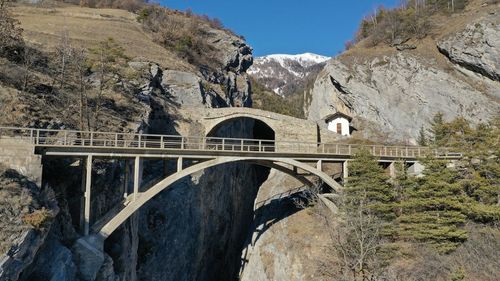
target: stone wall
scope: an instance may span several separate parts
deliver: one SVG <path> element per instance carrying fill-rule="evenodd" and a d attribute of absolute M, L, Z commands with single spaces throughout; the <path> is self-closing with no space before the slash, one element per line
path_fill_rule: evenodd
<path fill-rule="evenodd" d="M 7 167 L 15 170 L 24 175 L 34 182 L 39 186 L 41 185 L 42 173 L 41 155 L 34 155 L 34 146 L 24 140 L 17 138 L 0 138 L 0 163 Z"/>

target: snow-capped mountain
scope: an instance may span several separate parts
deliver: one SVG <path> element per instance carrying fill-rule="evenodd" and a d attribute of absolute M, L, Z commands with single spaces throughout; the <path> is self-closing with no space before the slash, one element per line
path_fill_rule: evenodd
<path fill-rule="evenodd" d="M 268 88 L 273 90 L 276 93 L 282 96 L 287 96 L 294 93 L 297 89 L 299 85 L 303 83 L 306 77 L 313 73 L 316 73 L 323 68 L 325 62 L 331 58 L 319 55 L 310 53 L 306 53 L 296 55 L 276 54 L 255 58 L 253 66 L 247 72 Z"/>

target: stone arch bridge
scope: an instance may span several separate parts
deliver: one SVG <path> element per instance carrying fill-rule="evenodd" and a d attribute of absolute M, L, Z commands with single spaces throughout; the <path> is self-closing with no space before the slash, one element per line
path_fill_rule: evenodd
<path fill-rule="evenodd" d="M 203 125 L 205 129 L 205 135 L 210 136 L 212 132 L 222 124 L 235 119 L 246 118 L 260 121 L 262 122 L 274 131 L 275 139 L 278 140 L 298 140 L 305 142 L 315 143 L 319 141 L 318 127 L 316 123 L 312 121 L 292 117 L 262 110 L 250 108 L 234 108 L 224 108 L 208 111 L 204 117 L 200 121 Z"/>

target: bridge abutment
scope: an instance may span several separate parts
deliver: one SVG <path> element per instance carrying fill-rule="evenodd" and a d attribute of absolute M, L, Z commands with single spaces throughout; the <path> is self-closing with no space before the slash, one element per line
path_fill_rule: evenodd
<path fill-rule="evenodd" d="M 13 138 L 6 137 L 4 138 L 0 137 L 0 162 L 6 167 L 17 171 L 34 182 L 40 187 L 42 180 L 42 157 L 35 154 L 35 146 L 29 142 L 20 138 L 13 137 Z"/>

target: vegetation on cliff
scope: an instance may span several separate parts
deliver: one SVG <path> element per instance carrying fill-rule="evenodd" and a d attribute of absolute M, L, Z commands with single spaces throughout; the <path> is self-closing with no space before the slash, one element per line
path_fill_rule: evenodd
<path fill-rule="evenodd" d="M 436 14 L 444 14 L 448 15 L 463 10 L 467 4 L 467 0 L 404 0 L 400 6 L 394 9 L 387 9 L 383 7 L 379 7 L 374 13 L 362 20 L 358 31 L 355 38 L 355 42 L 359 42 L 366 39 L 374 46 L 383 42 L 397 45 L 405 42 L 410 38 L 415 38 L 420 39 L 426 37 L 431 32 L 434 27 L 430 17 Z M 354 43 L 348 42 L 346 48 Z"/>
<path fill-rule="evenodd" d="M 302 99 L 302 94 L 293 95 L 293 96 L 286 98 L 279 96 L 270 90 L 266 88 L 254 78 L 251 78 L 252 84 L 252 91 L 253 107 L 264 110 L 278 113 L 290 116 L 299 118 L 303 118 L 304 114 L 301 106 L 303 103 L 297 100 Z"/>
<path fill-rule="evenodd" d="M 340 219 L 333 223 L 330 267 L 320 262 L 319 270 L 326 276 L 344 277 L 348 280 L 365 280 L 369 278 L 395 280 L 397 274 L 408 276 L 405 280 L 416 280 L 417 276 L 407 272 L 408 268 L 397 263 L 403 258 L 414 263 L 427 264 L 420 258 L 426 255 L 441 258 L 441 263 L 449 269 L 440 272 L 430 269 L 426 272 L 431 280 L 445 280 L 461 274 L 466 278 L 477 280 L 489 280 L 495 273 L 496 260 L 483 260 L 486 270 L 482 272 L 476 268 L 469 266 L 460 266 L 465 262 L 472 262 L 461 259 L 471 257 L 471 245 L 480 249 L 485 249 L 484 256 L 490 256 L 500 249 L 498 243 L 489 250 L 487 245 L 500 234 L 498 227 L 500 220 L 500 147 L 499 142 L 500 125 L 498 117 L 486 124 L 472 127 L 464 120 L 460 118 L 448 122 L 444 121 L 441 114 L 437 114 L 428 131 L 433 133 L 423 135 L 433 146 L 459 146 L 464 152 L 464 159 L 451 164 L 446 161 L 429 158 L 421 160 L 425 167 L 424 174 L 417 177 L 409 175 L 403 165 L 396 165 L 396 177 L 390 180 L 378 163 L 367 151 L 357 154 L 349 166 L 350 177 L 346 181 L 345 190 L 340 198 Z"/>

